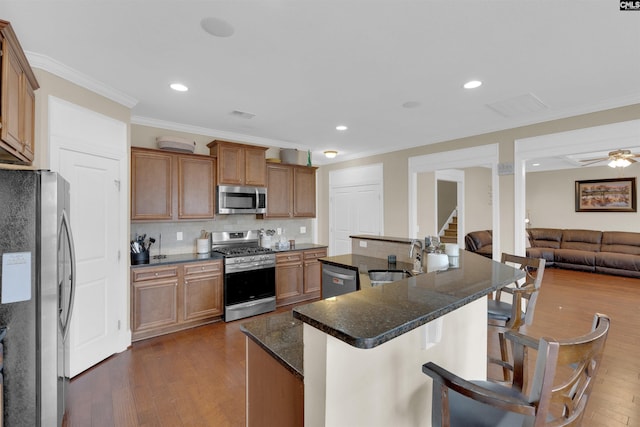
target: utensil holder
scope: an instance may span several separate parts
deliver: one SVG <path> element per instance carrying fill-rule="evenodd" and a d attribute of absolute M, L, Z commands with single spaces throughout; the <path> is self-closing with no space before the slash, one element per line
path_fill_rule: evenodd
<path fill-rule="evenodd" d="M 131 265 L 148 264 L 149 262 L 149 252 L 147 251 L 142 251 L 144 252 L 136 253 L 132 253 L 130 254 L 131 258 Z"/>

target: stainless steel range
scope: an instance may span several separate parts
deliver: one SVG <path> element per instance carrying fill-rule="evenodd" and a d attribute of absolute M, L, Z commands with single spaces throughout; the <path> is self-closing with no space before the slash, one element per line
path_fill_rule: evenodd
<path fill-rule="evenodd" d="M 270 249 L 259 246 L 259 232 L 255 230 L 235 232 L 212 232 L 212 250 L 224 254 L 224 321 L 231 321 L 276 310 L 275 291 L 275 253 Z"/>

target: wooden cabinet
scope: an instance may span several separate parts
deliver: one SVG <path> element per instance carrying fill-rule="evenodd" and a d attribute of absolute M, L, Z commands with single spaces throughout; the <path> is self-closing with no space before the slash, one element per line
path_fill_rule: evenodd
<path fill-rule="evenodd" d="M 246 337 L 246 427 L 283 427 L 304 426 L 304 386 L 303 379 L 295 375 L 280 363 L 262 347 Z"/>
<path fill-rule="evenodd" d="M 308 250 L 303 252 L 304 266 L 304 294 L 309 298 L 315 298 L 320 297 L 322 276 L 322 264 L 318 259 L 327 256 L 327 248 L 320 248 L 322 249 Z"/>
<path fill-rule="evenodd" d="M 215 160 L 208 156 L 173 153 L 159 150 L 131 147 L 131 217 L 132 221 L 141 220 L 177 220 L 210 219 L 214 218 L 215 180 Z"/>
<path fill-rule="evenodd" d="M 223 269 L 222 260 L 215 260 L 190 263 L 131 268 L 131 317 L 132 339 L 134 341 L 193 327 L 221 319 L 223 312 Z"/>
<path fill-rule="evenodd" d="M 1 64 L 0 83 L 0 161 L 8 163 L 31 164 L 34 158 L 35 112 L 35 90 L 39 88 L 37 81 L 15 34 L 9 22 L 0 20 L 0 41 L 1 51 L 0 60 Z"/>
<path fill-rule="evenodd" d="M 215 262 L 209 262 L 186 264 L 184 267 L 184 283 L 183 294 L 184 298 L 183 317 L 184 321 L 209 318 L 223 315 L 223 274 L 221 261 Z"/>
<path fill-rule="evenodd" d="M 267 164 L 267 211 L 264 217 L 271 218 L 290 218 L 292 215 L 293 183 L 292 176 L 292 170 L 288 165 L 274 164 Z"/>
<path fill-rule="evenodd" d="M 293 169 L 293 190 L 294 194 L 293 201 L 293 217 L 316 217 L 316 167 L 296 166 Z"/>
<path fill-rule="evenodd" d="M 258 186 L 262 187 L 266 186 L 266 162 L 265 153 L 267 148 L 236 143 L 218 140 L 215 140 L 208 144 L 211 155 L 217 158 L 218 164 L 217 183 L 224 185 L 253 186 Z"/>
<path fill-rule="evenodd" d="M 169 267 L 160 267 L 140 268 L 132 270 L 132 307 L 131 326 L 134 339 L 139 335 L 177 325 L 178 321 L 178 267 L 171 266 Z"/>
<path fill-rule="evenodd" d="M 264 218 L 287 218 L 316 217 L 316 168 L 296 165 L 285 165 L 276 163 L 267 165 L 267 212 Z"/>
<path fill-rule="evenodd" d="M 287 251 L 276 255 L 276 302 L 277 306 L 281 306 L 313 299 L 320 297 L 321 285 L 321 264 L 318 259 L 326 256 L 327 252 L 326 248 L 320 248 L 318 249 L 299 251 Z"/>
<path fill-rule="evenodd" d="M 298 251 L 293 251 L 276 254 L 276 306 L 291 304 L 300 301 L 304 299 L 303 282 L 304 278 L 303 271 L 302 252 Z"/>

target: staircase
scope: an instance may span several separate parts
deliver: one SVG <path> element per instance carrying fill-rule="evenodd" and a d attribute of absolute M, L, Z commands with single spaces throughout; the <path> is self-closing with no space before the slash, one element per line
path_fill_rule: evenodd
<path fill-rule="evenodd" d="M 453 216 L 447 226 L 444 230 L 444 234 L 440 238 L 441 243 L 457 243 L 457 237 L 458 233 L 457 224 L 457 216 Z"/>

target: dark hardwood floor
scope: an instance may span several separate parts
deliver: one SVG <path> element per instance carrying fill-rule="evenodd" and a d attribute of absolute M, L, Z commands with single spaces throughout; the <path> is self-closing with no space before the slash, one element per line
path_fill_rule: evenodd
<path fill-rule="evenodd" d="M 229 323 L 217 323 L 135 343 L 125 352 L 115 355 L 73 379 L 71 383 L 65 426 L 243 426 L 245 422 L 245 349 L 244 336 L 238 328 L 243 320 Z M 640 280 L 547 268 L 533 324 L 523 331 L 535 337 L 546 336 L 561 338 L 582 334 L 589 330 L 595 311 L 611 316 L 612 324 L 601 369 L 598 376 L 583 425 L 589 427 L 640 426 Z"/>

